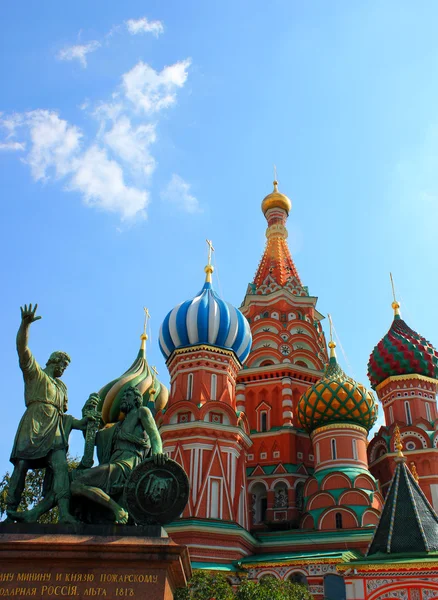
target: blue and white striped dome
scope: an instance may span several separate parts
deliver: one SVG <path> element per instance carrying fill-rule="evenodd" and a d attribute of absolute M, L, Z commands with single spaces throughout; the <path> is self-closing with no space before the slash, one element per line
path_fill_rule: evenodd
<path fill-rule="evenodd" d="M 219 347 L 234 351 L 239 361 L 243 364 L 249 354 L 252 342 L 252 338 L 249 323 L 240 311 L 227 302 L 221 299 L 213 289 L 211 283 L 206 281 L 203 288 L 194 299 L 183 302 L 168 313 L 160 329 L 159 342 L 161 351 L 167 360 L 175 349 L 203 344 Z"/>

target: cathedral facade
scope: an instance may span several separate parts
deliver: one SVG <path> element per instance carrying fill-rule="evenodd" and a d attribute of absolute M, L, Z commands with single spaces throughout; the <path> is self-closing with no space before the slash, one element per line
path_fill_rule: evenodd
<path fill-rule="evenodd" d="M 211 259 L 205 269 L 206 279 L 199 294 L 170 310 L 160 329 L 160 346 L 170 373 L 169 401 L 155 413 L 166 452 L 186 469 L 191 487 L 189 502 L 182 516 L 167 528 L 173 539 L 189 547 L 193 568 L 224 571 L 232 584 L 244 577 L 259 579 L 265 575 L 305 583 L 317 600 L 350 598 L 376 600 L 387 598 L 417 600 L 438 598 L 438 427 L 436 397 L 438 378 L 438 355 L 433 346 L 401 320 L 399 303 L 393 301 L 394 318 L 389 330 L 371 353 L 368 368 L 370 382 L 384 411 L 385 424 L 369 443 L 368 433 L 377 419 L 378 405 L 373 393 L 343 372 L 338 363 L 332 334 L 327 347 L 316 299 L 302 282 L 287 245 L 287 219 L 292 206 L 288 197 L 279 192 L 276 180 L 273 192 L 264 198 L 261 209 L 267 221 L 266 244 L 253 281 L 249 284 L 240 310 L 225 301 L 214 290 Z M 392 544 L 391 539 L 411 516 L 418 525 L 418 540 Z M 436 531 L 436 541 L 424 542 L 421 531 Z"/>

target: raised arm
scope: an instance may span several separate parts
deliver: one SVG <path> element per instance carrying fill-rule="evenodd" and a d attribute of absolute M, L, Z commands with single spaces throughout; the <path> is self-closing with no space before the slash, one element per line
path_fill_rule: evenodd
<path fill-rule="evenodd" d="M 152 450 L 152 455 L 156 464 L 163 464 L 167 459 L 167 455 L 163 453 L 162 441 L 154 419 L 150 410 L 146 407 L 141 407 L 139 411 L 141 423 L 150 439 Z"/>
<path fill-rule="evenodd" d="M 21 313 L 21 323 L 17 333 L 16 343 L 20 364 L 22 367 L 28 364 L 32 356 L 28 346 L 29 330 L 30 324 L 42 318 L 39 316 L 35 316 L 38 305 L 36 303 L 33 309 L 31 304 L 28 306 L 20 307 Z"/>

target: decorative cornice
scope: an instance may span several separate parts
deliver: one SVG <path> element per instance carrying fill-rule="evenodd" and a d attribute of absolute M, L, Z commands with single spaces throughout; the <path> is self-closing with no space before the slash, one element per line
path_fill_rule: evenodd
<path fill-rule="evenodd" d="M 381 389 L 389 384 L 389 383 L 399 381 L 404 381 L 414 379 L 423 381 L 435 384 L 435 386 L 438 386 L 438 379 L 432 378 L 419 374 L 409 374 L 405 375 L 390 376 L 375 387 L 376 393 Z"/>
<path fill-rule="evenodd" d="M 364 434 L 366 438 L 368 434 L 367 430 L 363 427 L 355 424 L 341 423 L 334 423 L 319 427 L 311 433 L 311 439 L 313 440 L 314 436 L 322 432 L 335 429 L 351 429 L 356 430 Z"/>

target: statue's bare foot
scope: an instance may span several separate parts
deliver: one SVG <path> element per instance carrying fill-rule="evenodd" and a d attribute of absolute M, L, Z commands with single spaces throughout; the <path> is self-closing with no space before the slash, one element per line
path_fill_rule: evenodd
<path fill-rule="evenodd" d="M 115 523 L 118 524 L 126 524 L 128 521 L 129 516 L 127 512 L 123 509 L 120 507 L 114 511 L 115 517 Z"/>
<path fill-rule="evenodd" d="M 31 523 L 37 519 L 32 517 L 32 511 L 23 511 L 7 510 L 8 519 L 4 522 L 20 522 Z"/>
<path fill-rule="evenodd" d="M 63 524 L 77 524 L 78 522 L 78 520 L 72 515 L 68 513 L 59 518 L 59 522 Z"/>

